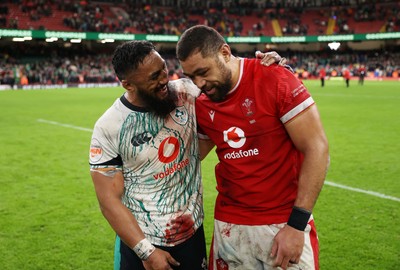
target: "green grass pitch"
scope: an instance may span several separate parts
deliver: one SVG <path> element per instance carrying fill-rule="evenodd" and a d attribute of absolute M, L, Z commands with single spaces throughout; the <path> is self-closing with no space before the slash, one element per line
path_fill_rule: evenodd
<path fill-rule="evenodd" d="M 122 88 L 91 88 L 23 91 L 0 91 L 0 143 L 1 147 L 0 164 L 0 270 L 29 269 L 75 269 L 112 269 L 113 257 L 114 234 L 100 212 L 89 173 L 88 162 L 88 150 L 92 129 L 95 121 L 123 92 Z M 353 79 L 348 89 L 342 81 L 327 81 L 323 89 L 317 81 L 304 81 L 317 103 L 330 144 L 331 164 L 327 177 L 327 182 L 322 191 L 314 211 L 320 242 L 320 269 L 350 269 L 354 270 L 381 269 L 399 269 L 400 253 L 400 82 L 366 81 L 364 86 L 359 86 Z M 211 240 L 213 207 L 216 194 L 214 176 L 215 156 L 213 152 L 202 164 L 204 185 L 205 225 L 208 246 Z"/>

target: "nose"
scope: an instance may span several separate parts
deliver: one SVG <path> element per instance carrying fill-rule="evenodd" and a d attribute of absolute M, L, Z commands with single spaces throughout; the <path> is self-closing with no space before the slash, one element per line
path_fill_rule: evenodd
<path fill-rule="evenodd" d="M 205 80 L 200 77 L 195 77 L 193 80 L 194 84 L 200 89 L 206 84 Z"/>
<path fill-rule="evenodd" d="M 168 83 L 169 79 L 168 81 L 168 71 L 166 70 L 162 72 L 161 71 L 159 83 L 162 84 L 164 84 Z"/>

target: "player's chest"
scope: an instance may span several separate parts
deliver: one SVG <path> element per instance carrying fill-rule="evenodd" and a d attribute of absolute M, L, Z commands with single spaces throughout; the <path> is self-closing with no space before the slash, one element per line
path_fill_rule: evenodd
<path fill-rule="evenodd" d="M 197 113 L 198 123 L 202 130 L 206 132 L 209 137 L 218 138 L 222 140 L 232 132 L 236 133 L 240 136 L 246 136 L 251 137 L 269 133 L 280 127 L 281 124 L 277 116 L 278 114 L 275 106 L 264 97 L 252 95 L 243 95 L 228 103 L 222 104 L 207 103 L 199 104 Z"/>

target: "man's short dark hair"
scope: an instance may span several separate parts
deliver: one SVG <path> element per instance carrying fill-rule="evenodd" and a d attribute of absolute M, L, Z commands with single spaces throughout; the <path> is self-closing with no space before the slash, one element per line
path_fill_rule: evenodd
<path fill-rule="evenodd" d="M 122 44 L 117 47 L 114 52 L 112 63 L 114 70 L 119 80 L 125 80 L 129 73 L 137 69 L 140 63 L 142 63 L 146 56 L 148 56 L 154 49 L 155 51 L 155 46 L 151 42 L 147 41 L 130 41 Z"/>
<path fill-rule="evenodd" d="M 197 52 L 201 52 L 202 57 L 217 56 L 217 53 L 222 46 L 222 45 L 226 44 L 225 39 L 214 29 L 210 27 L 203 25 L 198 25 L 190 28 L 185 31 L 180 38 L 177 44 L 176 53 L 178 60 L 185 61 L 188 57 Z"/>

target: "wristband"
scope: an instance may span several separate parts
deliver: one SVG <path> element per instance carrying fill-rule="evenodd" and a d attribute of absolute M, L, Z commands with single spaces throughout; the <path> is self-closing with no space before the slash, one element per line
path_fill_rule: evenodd
<path fill-rule="evenodd" d="M 141 260 L 145 260 L 155 251 L 155 247 L 145 238 L 144 238 L 135 245 L 136 246 L 132 248 L 133 250 Z"/>
<path fill-rule="evenodd" d="M 308 221 L 311 215 L 311 212 L 305 209 L 299 207 L 293 206 L 293 208 L 287 224 L 288 225 L 298 230 L 303 231 L 304 231 L 308 223 Z"/>

